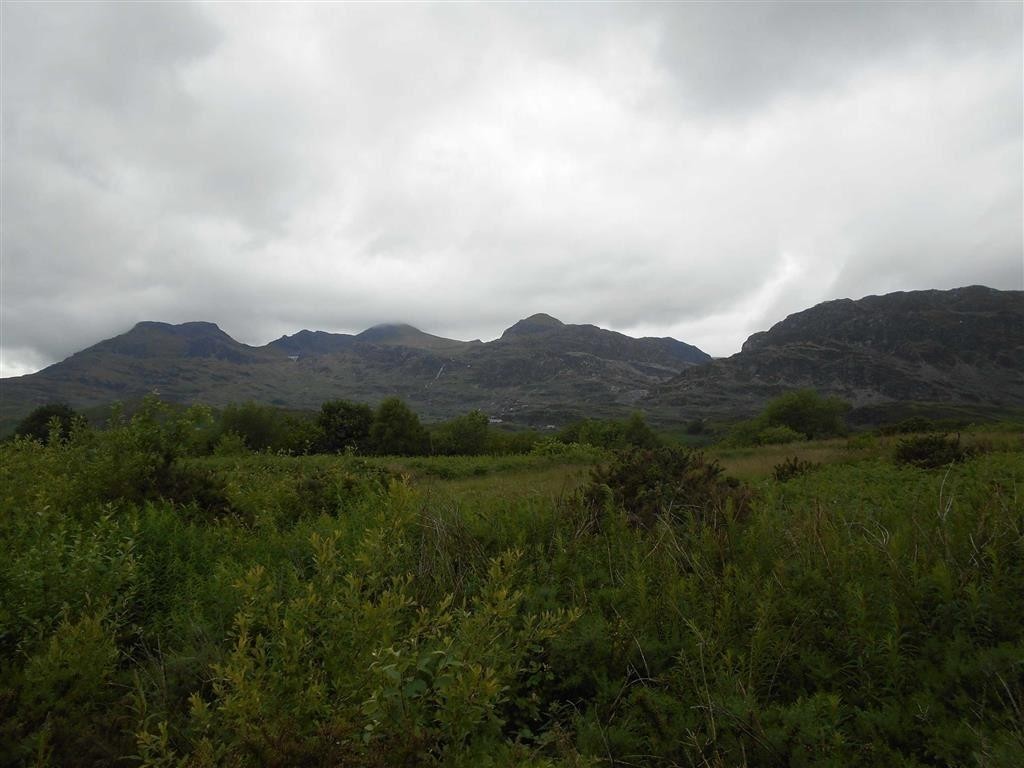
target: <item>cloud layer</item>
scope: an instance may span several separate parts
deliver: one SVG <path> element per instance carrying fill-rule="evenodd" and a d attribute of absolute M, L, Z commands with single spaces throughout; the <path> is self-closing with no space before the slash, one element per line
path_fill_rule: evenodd
<path fill-rule="evenodd" d="M 1022 12 L 1020 4 L 437 5 L 41 4 L 3 4 L 2 376 L 29 372 L 143 320 L 213 320 L 239 340 L 258 344 L 302 328 L 353 332 L 382 321 L 403 321 L 455 338 L 492 338 L 518 319 L 537 311 L 637 334 L 675 336 L 719 355 L 735 352 L 748 334 L 820 300 L 900 290 L 980 283 L 1002 288 L 1024 288 L 1022 159 Z"/>

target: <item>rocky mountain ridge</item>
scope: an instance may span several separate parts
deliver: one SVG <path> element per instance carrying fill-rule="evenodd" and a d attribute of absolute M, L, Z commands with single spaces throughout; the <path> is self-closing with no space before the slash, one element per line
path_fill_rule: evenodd
<path fill-rule="evenodd" d="M 685 368 L 711 359 L 696 347 L 671 339 L 636 339 L 590 325 L 569 325 L 546 315 L 534 315 L 511 326 L 500 338 L 490 342 L 452 340 L 426 333 L 408 324 L 378 325 L 354 335 L 305 330 L 258 347 L 239 343 L 211 322 L 191 322 L 178 325 L 147 321 L 136 324 L 129 332 L 99 343 L 35 374 L 3 380 L 0 420 L 9 423 L 43 402 L 65 401 L 78 408 L 140 397 L 155 390 L 168 400 L 219 405 L 251 399 L 296 408 L 317 408 L 324 400 L 342 398 L 374 402 L 391 395 L 401 396 L 428 418 L 446 418 L 477 407 L 496 417 L 523 422 L 622 412 L 659 384 Z"/>
<path fill-rule="evenodd" d="M 1024 292 L 971 286 L 947 291 L 925 290 L 829 301 L 785 318 L 767 331 L 752 334 L 737 354 L 682 373 L 659 387 L 643 404 L 650 409 L 683 410 L 701 417 L 735 417 L 755 414 L 767 400 L 787 390 L 806 387 L 841 397 L 865 414 L 895 403 L 938 403 L 982 409 L 1024 408 Z"/>
<path fill-rule="evenodd" d="M 256 348 L 236 341 L 213 323 L 140 323 L 125 334 L 100 342 L 36 374 L 0 381 L 0 427 L 8 428 L 39 404 L 62 401 L 81 408 L 137 398 L 155 390 L 168 400 L 218 405 L 251 400 L 300 409 L 316 409 L 325 400 L 343 398 L 372 403 L 393 395 L 402 397 L 428 420 L 447 418 L 478 407 L 493 417 L 524 425 L 560 424 L 579 417 L 620 417 L 637 408 L 661 424 L 680 424 L 696 419 L 730 420 L 758 413 L 768 399 L 789 390 L 808 387 L 852 402 L 856 419 L 868 422 L 895 406 L 937 405 L 983 414 L 1024 408 L 1024 293 L 972 286 L 946 291 L 916 291 L 825 302 L 785 318 L 766 331 L 752 334 L 737 354 L 717 361 L 692 345 L 670 338 L 633 338 L 591 325 L 570 325 L 542 313 L 521 319 L 492 342 L 450 340 L 401 324 L 380 325 L 355 335 L 304 330 Z"/>

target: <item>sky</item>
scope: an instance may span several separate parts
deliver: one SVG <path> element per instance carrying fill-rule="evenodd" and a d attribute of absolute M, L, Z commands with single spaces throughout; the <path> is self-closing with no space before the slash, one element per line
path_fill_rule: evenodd
<path fill-rule="evenodd" d="M 2 7 L 2 199 L 0 205 L 0 376 L 28 374 L 144 320 L 215 322 L 237 340 L 258 345 L 303 328 L 352 333 L 381 322 L 407 322 L 439 336 L 486 340 L 537 311 L 634 335 L 673 336 L 721 357 L 736 352 L 747 336 L 820 301 L 896 291 L 981 284 L 1004 289 L 1024 289 L 1024 76 L 1022 3 L 318 4 L 5 2 Z"/>

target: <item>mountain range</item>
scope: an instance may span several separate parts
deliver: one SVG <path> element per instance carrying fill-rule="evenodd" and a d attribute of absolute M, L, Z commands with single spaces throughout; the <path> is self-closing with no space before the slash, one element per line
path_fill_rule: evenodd
<path fill-rule="evenodd" d="M 767 400 L 791 389 L 810 388 L 851 402 L 854 421 L 877 422 L 887 414 L 912 413 L 914 405 L 928 405 L 935 412 L 993 415 L 1024 407 L 1024 293 L 972 286 L 945 291 L 925 290 L 829 301 L 791 315 L 765 331 L 750 336 L 737 354 L 682 373 L 662 385 L 645 401 L 660 408 L 689 410 L 706 417 L 733 418 L 757 413 Z"/>
<path fill-rule="evenodd" d="M 406 324 L 379 325 L 354 335 L 304 330 L 257 347 L 241 344 L 210 322 L 165 323 L 141 322 L 127 332 L 96 344 L 38 373 L 0 380 L 0 427 L 7 430 L 37 405 L 61 401 L 80 409 L 139 397 L 156 390 L 166 400 L 217 405 L 252 400 L 298 409 L 316 409 L 325 400 L 342 398 L 373 403 L 391 395 L 400 396 L 428 420 L 447 418 L 478 407 L 494 418 L 522 425 L 561 424 L 576 418 L 620 416 L 638 408 L 663 425 L 701 418 L 730 420 L 756 413 L 768 399 L 788 389 L 808 387 L 849 400 L 865 422 L 897 406 L 937 404 L 985 413 L 1024 408 L 1024 293 L 973 286 L 947 291 L 917 291 L 826 302 L 786 318 L 768 330 L 751 336 L 738 354 L 716 361 L 695 346 L 670 338 L 634 338 L 590 325 L 570 325 L 540 313 L 516 322 L 494 341 L 459 341 L 432 335 Z"/>

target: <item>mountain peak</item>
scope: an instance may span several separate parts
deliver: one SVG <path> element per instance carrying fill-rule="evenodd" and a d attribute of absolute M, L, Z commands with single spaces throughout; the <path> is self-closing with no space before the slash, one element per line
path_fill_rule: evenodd
<path fill-rule="evenodd" d="M 503 333 L 502 338 L 512 335 L 523 335 L 544 332 L 554 329 L 564 327 L 564 323 L 550 315 L 543 313 L 537 313 L 519 321 L 509 328 Z"/>
<path fill-rule="evenodd" d="M 339 334 L 317 330 L 315 331 L 304 329 L 292 335 L 285 335 L 278 339 L 269 343 L 268 347 L 284 351 L 288 354 L 303 356 L 329 354 L 350 347 L 355 338 L 348 334 Z"/>
<path fill-rule="evenodd" d="M 423 331 L 409 324 L 403 323 L 381 323 L 373 326 L 356 335 L 357 340 L 380 344 L 397 343 L 418 337 L 426 335 Z"/>
<path fill-rule="evenodd" d="M 468 342 L 449 339 L 427 333 L 411 325 L 404 323 L 386 323 L 371 327 L 355 336 L 356 341 L 382 346 L 394 346 L 441 351 L 457 349 L 467 346 Z"/>
<path fill-rule="evenodd" d="M 186 357 L 215 358 L 239 362 L 251 359 L 251 348 L 236 341 L 214 323 L 206 321 L 194 321 L 177 324 L 154 321 L 140 321 L 128 332 L 96 345 L 106 351 L 135 358 Z"/>
<path fill-rule="evenodd" d="M 173 334 L 178 336 L 191 337 L 210 335 L 226 335 L 215 322 L 203 321 L 191 321 L 178 324 L 174 324 L 157 321 L 140 321 L 130 330 L 129 334 L 145 332 L 160 332 Z"/>

